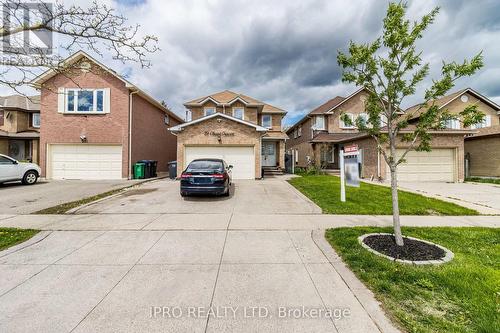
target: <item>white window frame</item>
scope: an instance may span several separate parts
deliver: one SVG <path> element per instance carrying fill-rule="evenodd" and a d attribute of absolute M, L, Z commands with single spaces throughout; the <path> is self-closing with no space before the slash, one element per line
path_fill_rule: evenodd
<path fill-rule="evenodd" d="M 302 133 L 302 126 L 299 126 L 297 132 L 298 137 L 301 137 Z"/>
<path fill-rule="evenodd" d="M 324 115 L 319 115 L 321 116 L 315 116 L 314 118 L 314 122 L 313 129 L 316 130 L 325 130 L 326 128 L 326 120 Z M 323 122 L 321 127 L 318 126 L 318 119 L 323 119 Z"/>
<path fill-rule="evenodd" d="M 382 127 L 387 127 L 388 125 L 388 119 L 386 115 L 382 113 L 381 112 L 379 119 L 380 123 L 379 126 Z"/>
<path fill-rule="evenodd" d="M 102 88 L 67 88 L 65 90 L 65 94 L 64 113 L 69 114 L 102 114 L 109 113 L 109 110 L 106 110 L 106 89 Z M 93 91 L 93 111 L 78 111 L 78 93 L 81 91 Z M 102 92 L 103 100 L 103 111 L 97 111 L 97 92 Z M 73 93 L 73 110 L 68 110 L 69 100 L 69 93 L 71 90 Z"/>
<path fill-rule="evenodd" d="M 232 110 L 232 116 L 235 118 L 239 119 L 244 120 L 245 116 L 245 108 L 243 107 L 233 107 Z M 242 117 L 240 118 L 236 117 L 235 114 L 235 110 L 241 110 L 242 112 Z"/>
<path fill-rule="evenodd" d="M 368 114 L 366 113 L 360 113 L 358 116 L 358 118 L 364 118 L 365 124 L 366 127 L 370 127 L 369 118 Z"/>
<path fill-rule="evenodd" d="M 263 127 L 268 128 L 268 129 L 272 128 L 272 115 L 267 114 L 263 114 L 261 117 L 262 128 Z M 265 117 L 269 117 L 269 125 L 267 125 L 264 123 L 264 119 Z"/>
<path fill-rule="evenodd" d="M 485 115 L 484 119 L 479 123 L 471 125 L 471 129 L 477 129 L 491 127 L 491 115 Z"/>
<path fill-rule="evenodd" d="M 207 115 L 207 110 L 213 110 L 213 113 L 210 113 L 211 116 L 211 114 L 215 114 L 217 111 L 216 107 L 204 107 L 204 116 L 210 115 L 208 114 Z"/>
<path fill-rule="evenodd" d="M 444 127 L 448 129 L 459 129 L 461 128 L 460 121 L 459 119 L 449 119 L 445 121 L 444 122 Z"/>
<path fill-rule="evenodd" d="M 35 128 L 40 128 L 41 118 L 41 117 L 40 113 L 36 112 L 37 113 L 32 113 L 32 127 Z M 35 115 L 38 115 L 38 122 L 36 125 L 35 122 Z"/>
<path fill-rule="evenodd" d="M 350 113 L 345 113 L 345 115 L 346 115 L 351 119 L 352 125 L 348 125 L 344 123 L 344 121 L 340 118 L 342 118 L 342 114 L 339 118 L 340 124 L 340 128 L 343 129 L 356 129 L 355 122 L 354 114 Z"/>

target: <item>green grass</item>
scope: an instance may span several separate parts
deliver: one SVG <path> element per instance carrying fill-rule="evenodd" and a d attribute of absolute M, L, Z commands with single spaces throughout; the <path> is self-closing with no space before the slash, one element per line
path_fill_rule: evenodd
<path fill-rule="evenodd" d="M 0 251 L 17 244 L 25 241 L 34 236 L 38 232 L 37 230 L 27 229 L 5 228 L 0 228 Z"/>
<path fill-rule="evenodd" d="M 403 228 L 403 234 L 431 241 L 446 247 L 455 253 L 455 257 L 451 262 L 438 266 L 414 266 L 395 263 L 370 253 L 359 245 L 357 237 L 363 234 L 375 232 L 391 232 L 391 228 L 357 227 L 326 230 L 326 238 L 352 270 L 375 294 L 390 317 L 408 332 L 428 333 L 479 332 L 489 333 L 500 332 L 500 230 L 491 228 Z"/>
<path fill-rule="evenodd" d="M 346 202 L 340 202 L 340 178 L 336 176 L 324 175 L 306 176 L 293 178 L 289 180 L 290 183 L 319 206 L 325 214 L 348 214 L 371 215 L 392 215 L 391 189 L 388 187 L 361 182 L 359 188 L 351 187 L 346 187 Z M 401 215 L 478 215 L 477 211 L 451 203 L 409 192 L 399 191 L 399 203 Z"/>
<path fill-rule="evenodd" d="M 499 184 L 500 186 L 500 178 L 486 178 L 474 177 L 470 177 L 465 179 L 466 182 L 475 182 L 484 183 Z"/>
<path fill-rule="evenodd" d="M 68 211 L 72 209 L 94 201 L 107 197 L 120 192 L 124 190 L 124 188 L 120 188 L 122 189 L 117 189 L 102 193 L 92 196 L 88 197 L 78 200 L 61 204 L 56 206 L 51 207 L 34 212 L 31 214 L 64 214 Z"/>

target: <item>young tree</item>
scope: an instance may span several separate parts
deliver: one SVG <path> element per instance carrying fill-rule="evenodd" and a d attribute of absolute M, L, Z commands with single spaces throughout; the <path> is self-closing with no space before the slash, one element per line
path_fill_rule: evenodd
<path fill-rule="evenodd" d="M 440 9 L 436 8 L 416 22 L 411 23 L 405 17 L 406 3 L 389 3 L 386 16 L 383 21 L 383 35 L 371 43 L 363 44 L 350 43 L 348 55 L 339 51 L 338 62 L 343 69 L 343 81 L 365 87 L 369 93 L 365 106 L 368 119 L 359 118 L 354 122 L 358 129 L 369 134 L 376 141 L 378 149 L 390 169 L 393 213 L 393 221 L 395 241 L 400 246 L 404 246 L 400 223 L 397 184 L 397 168 L 404 160 L 410 150 L 431 151 L 432 131 L 443 129 L 446 121 L 452 119 L 459 119 L 465 127 L 480 122 L 484 116 L 475 106 L 467 107 L 457 116 L 439 108 L 434 101 L 443 96 L 453 87 L 456 80 L 462 77 L 472 75 L 483 66 L 481 53 L 462 63 L 443 63 L 441 77 L 432 81 L 431 85 L 425 91 L 422 104 L 406 113 L 400 106 L 406 98 L 415 94 L 417 85 L 429 75 L 429 63 L 422 63 L 422 51 L 417 51 L 416 42 L 422 38 L 423 33 L 434 20 Z M 408 146 L 398 157 L 396 146 L 398 141 L 404 141 Z M 354 121 L 342 114 L 342 121 L 352 125 Z"/>
<path fill-rule="evenodd" d="M 124 62 L 137 62 L 143 67 L 149 67 L 148 54 L 158 51 L 157 37 L 150 35 L 141 35 L 138 25 L 128 25 L 126 18 L 113 9 L 95 0 L 89 6 L 67 5 L 60 2 L 51 3 L 43 0 L 28 1 L 24 0 L 0 0 L 0 8 L 2 12 L 3 22 L 0 29 L 1 49 L 0 85 L 6 86 L 15 92 L 22 93 L 19 89 L 27 85 L 41 72 L 48 69 L 52 69 L 62 73 L 72 72 L 72 67 L 63 64 L 64 57 L 58 55 L 61 49 L 71 54 L 80 49 L 85 49 L 102 56 L 102 51 L 106 50 L 117 60 Z M 53 43 L 55 36 L 59 40 L 57 44 Z"/>

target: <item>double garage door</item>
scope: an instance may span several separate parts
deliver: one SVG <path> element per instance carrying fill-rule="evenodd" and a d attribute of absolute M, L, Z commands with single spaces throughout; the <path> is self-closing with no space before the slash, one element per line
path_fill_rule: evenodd
<path fill-rule="evenodd" d="M 185 166 L 187 166 L 192 160 L 202 158 L 211 158 L 222 159 L 229 165 L 233 165 L 232 173 L 233 179 L 255 179 L 255 161 L 254 146 L 185 146 Z"/>
<path fill-rule="evenodd" d="M 70 145 L 60 144 L 56 144 L 49 147 L 49 174 L 52 179 L 87 179 L 91 180 L 108 179 L 122 179 L 122 145 L 99 145 L 77 144 Z"/>
<path fill-rule="evenodd" d="M 419 182 L 433 181 L 454 182 L 456 169 L 455 149 L 434 149 L 430 152 L 422 152 L 410 151 L 406 156 L 406 162 L 399 165 L 398 168 L 398 180 L 402 181 Z M 404 152 L 404 150 L 397 150 L 397 156 L 401 156 Z M 390 171 L 387 167 L 387 180 L 390 180 Z"/>

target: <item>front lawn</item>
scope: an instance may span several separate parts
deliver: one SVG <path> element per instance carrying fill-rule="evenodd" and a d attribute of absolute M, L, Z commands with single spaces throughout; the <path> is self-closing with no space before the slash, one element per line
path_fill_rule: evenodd
<path fill-rule="evenodd" d="M 290 183 L 319 206 L 325 214 L 346 214 L 369 215 L 392 215 L 391 191 L 390 187 L 365 183 L 361 182 L 360 188 L 350 187 L 346 187 L 346 202 L 342 203 L 340 200 L 340 178 L 336 176 L 324 175 L 296 177 L 289 180 Z M 399 203 L 401 215 L 478 215 L 477 211 L 451 203 L 413 193 L 403 191 L 399 191 Z"/>
<path fill-rule="evenodd" d="M 5 228 L 0 228 L 0 251 L 17 244 L 25 241 L 34 236 L 39 231 L 35 230 L 27 229 Z"/>
<path fill-rule="evenodd" d="M 500 178 L 488 178 L 474 177 L 470 177 L 465 179 L 466 182 L 471 182 L 488 183 L 500 185 Z"/>
<path fill-rule="evenodd" d="M 403 228 L 403 234 L 435 242 L 446 247 L 455 253 L 455 257 L 451 262 L 438 266 L 415 266 L 395 263 L 375 255 L 362 248 L 357 239 L 361 234 L 377 232 L 392 232 L 391 228 L 357 227 L 326 230 L 326 238 L 352 270 L 374 293 L 392 319 L 409 332 L 441 332 L 445 333 L 456 332 L 500 332 L 500 230 L 491 228 Z"/>

